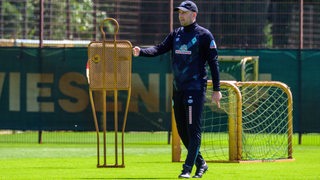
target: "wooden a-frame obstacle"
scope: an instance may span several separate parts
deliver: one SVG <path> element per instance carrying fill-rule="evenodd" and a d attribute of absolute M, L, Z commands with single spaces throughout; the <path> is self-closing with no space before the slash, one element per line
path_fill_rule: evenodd
<path fill-rule="evenodd" d="M 92 41 L 88 46 L 87 76 L 89 85 L 89 94 L 93 117 L 97 138 L 97 167 L 124 167 L 124 134 L 128 112 L 131 93 L 132 46 L 130 42 L 125 40 L 115 40 L 119 29 L 119 23 L 114 18 L 107 18 L 102 21 L 100 25 L 100 30 L 103 37 L 103 41 Z M 107 92 L 113 92 L 114 97 L 114 146 L 115 159 L 110 161 L 115 164 L 107 163 Z M 119 129 L 118 110 L 118 91 L 127 91 L 127 97 L 121 133 L 121 163 L 119 163 L 118 156 L 119 156 L 118 147 L 118 133 Z M 98 123 L 96 107 L 97 104 L 94 100 L 94 95 L 100 94 L 102 94 L 102 126 Z M 113 36 L 113 40 L 106 40 L 106 34 L 103 28 L 105 24 L 110 22 L 113 23 L 115 27 Z M 100 150 L 103 149 L 103 164 L 100 163 Z M 100 147 L 100 136 L 102 133 L 103 140 L 102 147 Z M 110 144 L 113 140 L 110 140 L 108 144 Z"/>

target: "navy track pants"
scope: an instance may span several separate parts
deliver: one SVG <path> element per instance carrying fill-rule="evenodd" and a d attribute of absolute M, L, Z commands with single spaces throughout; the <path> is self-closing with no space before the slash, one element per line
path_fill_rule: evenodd
<path fill-rule="evenodd" d="M 203 164 L 205 162 L 199 150 L 201 143 L 201 119 L 202 111 L 204 106 L 205 98 L 205 91 L 173 91 L 173 105 L 176 123 L 178 132 L 181 139 L 184 145 L 188 151 L 187 156 L 184 164 L 190 167 L 193 167 L 194 164 L 199 165 Z"/>

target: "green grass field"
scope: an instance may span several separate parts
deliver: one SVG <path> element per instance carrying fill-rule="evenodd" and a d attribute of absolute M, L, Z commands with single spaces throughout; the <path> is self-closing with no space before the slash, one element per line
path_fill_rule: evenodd
<path fill-rule="evenodd" d="M 41 144 L 31 143 L 0 143 L 0 159 L 1 163 L 0 174 L 0 179 L 65 179 L 176 179 L 181 170 L 182 163 L 171 163 L 171 145 L 154 143 L 150 145 L 146 144 L 128 143 L 125 147 L 125 168 L 97 168 L 96 144 L 87 144 L 45 143 Z M 320 145 L 294 145 L 294 151 L 293 155 L 295 159 L 293 162 L 282 162 L 248 163 L 242 164 L 234 163 L 209 163 L 209 170 L 202 179 L 274 179 L 320 179 Z"/>

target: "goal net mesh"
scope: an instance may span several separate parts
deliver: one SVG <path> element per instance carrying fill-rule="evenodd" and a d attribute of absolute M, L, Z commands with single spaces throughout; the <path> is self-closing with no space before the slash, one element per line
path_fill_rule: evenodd
<path fill-rule="evenodd" d="M 237 160 L 265 160 L 288 159 L 290 146 L 290 131 L 292 128 L 289 120 L 292 110 L 290 107 L 290 100 L 291 94 L 288 95 L 289 90 L 285 90 L 276 82 L 232 82 L 229 84 L 234 84 L 240 93 L 242 102 L 240 107 L 238 107 L 239 100 L 232 86 L 229 86 L 228 83 L 222 83 L 221 92 L 223 96 L 221 100 L 221 109 L 217 108 L 216 104 L 211 102 L 212 87 L 208 87 L 205 106 L 202 118 L 202 143 L 201 147 L 202 153 L 206 160 L 211 161 L 230 161 L 233 152 L 239 155 Z M 239 119 L 239 111 L 236 109 L 241 108 L 242 119 Z M 234 150 L 231 146 L 235 146 Z"/>

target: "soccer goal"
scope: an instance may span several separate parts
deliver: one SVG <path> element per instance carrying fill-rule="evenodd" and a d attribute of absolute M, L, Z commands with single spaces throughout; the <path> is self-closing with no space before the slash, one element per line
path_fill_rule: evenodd
<path fill-rule="evenodd" d="M 212 86 L 211 82 L 208 83 L 207 99 L 202 117 L 202 137 L 201 152 L 207 161 L 218 162 L 238 162 L 261 161 L 283 161 L 292 159 L 292 96 L 289 87 L 283 83 L 274 81 L 250 81 L 246 82 L 228 81 L 221 81 L 221 92 L 223 96 L 220 110 L 215 104 L 211 102 Z M 184 156 L 187 152 L 179 151 L 180 141 L 173 141 L 173 161 L 179 160 L 180 156 Z"/>
<path fill-rule="evenodd" d="M 247 81 L 258 81 L 258 76 L 259 72 L 258 71 L 259 61 L 259 57 L 257 56 L 219 56 L 219 63 L 220 75 L 222 80 L 226 80 Z"/>

